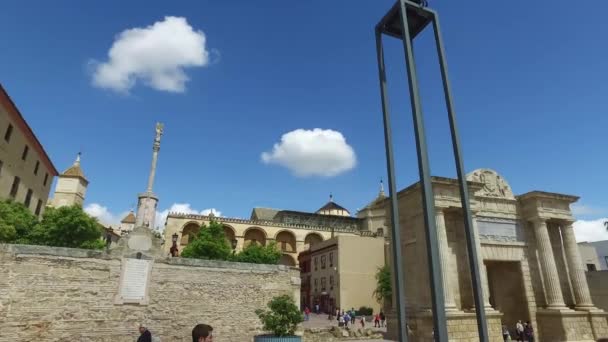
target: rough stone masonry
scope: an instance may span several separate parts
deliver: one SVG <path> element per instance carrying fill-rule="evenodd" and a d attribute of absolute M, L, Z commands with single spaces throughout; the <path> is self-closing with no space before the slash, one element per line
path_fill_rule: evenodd
<path fill-rule="evenodd" d="M 0 244 L 0 342 L 31 341 L 37 340 L 54 341 L 109 341 L 113 342 L 134 341 L 139 334 L 137 330 L 141 322 L 163 341 L 191 341 L 191 328 L 198 323 L 206 323 L 214 326 L 214 333 L 218 340 L 240 342 L 252 340 L 252 336 L 260 332 L 261 325 L 253 310 L 264 307 L 273 296 L 283 294 L 299 294 L 299 270 L 282 266 L 249 264 L 175 258 L 168 258 L 154 261 L 149 288 L 149 305 L 126 304 L 118 305 L 113 303 L 119 287 L 121 260 L 100 251 L 50 247 Z"/>

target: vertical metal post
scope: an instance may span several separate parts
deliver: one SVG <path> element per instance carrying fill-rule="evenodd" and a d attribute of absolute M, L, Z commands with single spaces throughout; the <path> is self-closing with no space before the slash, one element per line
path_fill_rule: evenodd
<path fill-rule="evenodd" d="M 464 218 L 464 223 L 465 233 L 469 258 L 469 267 L 471 271 L 472 285 L 474 297 L 479 336 L 479 340 L 483 342 L 488 342 L 488 331 L 486 323 L 483 295 L 478 258 L 474 235 L 467 183 L 464 168 L 458 131 L 448 75 L 447 63 L 439 23 L 438 15 L 434 12 L 433 17 L 433 26 L 435 39 L 442 77 L 445 98 L 449 121 L 454 155 L 460 190 L 461 202 Z"/>
<path fill-rule="evenodd" d="M 420 179 L 422 194 L 427 250 L 430 269 L 430 279 L 433 313 L 434 339 L 441 342 L 448 342 L 444 295 L 438 242 L 435 219 L 434 198 L 430 175 L 430 170 L 423 119 L 421 109 L 413 51 L 407 16 L 407 6 L 405 0 L 399 0 L 402 31 L 408 77 L 408 81 L 414 126 Z"/>
<path fill-rule="evenodd" d="M 381 33 L 379 29 L 376 29 L 376 42 L 378 66 L 383 117 L 388 180 L 391 211 L 391 224 L 393 271 L 395 282 L 395 288 L 392 295 L 395 296 L 397 306 L 398 334 L 398 342 L 407 342 L 406 316 L 405 305 L 405 295 L 403 274 L 400 231 L 398 205 L 394 168 L 392 136 L 390 121 L 390 115 L 388 101 L 386 76 Z"/>

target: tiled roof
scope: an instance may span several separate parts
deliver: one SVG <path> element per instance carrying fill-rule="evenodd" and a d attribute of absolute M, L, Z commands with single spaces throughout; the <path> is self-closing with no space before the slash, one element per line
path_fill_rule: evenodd
<path fill-rule="evenodd" d="M 131 212 L 121 220 L 121 223 L 134 223 L 136 222 L 136 218 L 132 210 Z"/>
<path fill-rule="evenodd" d="M 268 208 L 254 208 L 252 212 L 251 219 L 254 220 L 268 221 L 272 221 L 276 215 L 280 210 Z"/>
<path fill-rule="evenodd" d="M 347 209 L 339 205 L 332 201 L 329 201 L 329 202 L 319 209 L 318 208 L 317 213 L 321 211 L 339 210 L 343 210 L 347 212 L 349 212 Z"/>
<path fill-rule="evenodd" d="M 61 174 L 61 176 L 65 176 L 86 178 L 80 166 L 75 164 L 70 167 Z"/>

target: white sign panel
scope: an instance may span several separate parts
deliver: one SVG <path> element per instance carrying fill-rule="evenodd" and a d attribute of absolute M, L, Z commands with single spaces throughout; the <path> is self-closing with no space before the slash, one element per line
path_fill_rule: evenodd
<path fill-rule="evenodd" d="M 136 259 L 130 258 L 125 258 L 122 262 L 121 277 L 119 287 L 119 293 L 116 300 L 116 304 L 129 303 L 147 304 L 147 300 L 149 279 L 151 272 L 152 264 L 151 260 Z"/>

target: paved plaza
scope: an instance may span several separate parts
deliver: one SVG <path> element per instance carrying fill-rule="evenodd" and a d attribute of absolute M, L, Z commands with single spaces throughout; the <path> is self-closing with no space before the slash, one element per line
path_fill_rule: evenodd
<path fill-rule="evenodd" d="M 329 321 L 327 314 L 315 314 L 311 313 L 308 321 L 303 321 L 302 325 L 304 329 L 315 328 L 323 328 L 335 326 L 338 326 L 338 323 L 335 317 Z M 371 328 L 375 331 L 383 333 L 386 333 L 386 327 L 380 328 L 373 328 L 373 321 L 371 322 L 366 322 L 365 328 Z M 388 340 L 384 339 L 383 340 L 375 339 L 369 340 L 356 340 L 359 342 L 392 342 L 392 340 Z M 361 328 L 361 324 L 357 323 L 355 327 L 357 328 Z"/>

